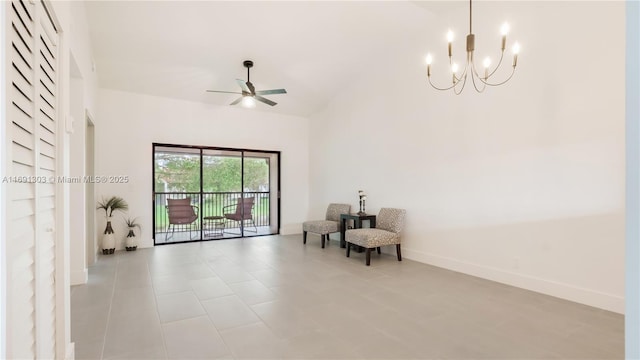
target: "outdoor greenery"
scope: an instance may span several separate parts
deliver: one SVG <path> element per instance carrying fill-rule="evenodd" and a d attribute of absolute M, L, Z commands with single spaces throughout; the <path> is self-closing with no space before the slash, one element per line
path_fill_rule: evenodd
<path fill-rule="evenodd" d="M 242 159 L 238 157 L 220 156 L 211 156 L 203 155 L 203 192 L 226 192 L 253 191 L 267 191 L 269 184 L 269 168 L 268 159 L 244 157 L 244 190 L 241 183 Z M 200 154 L 194 154 L 159 152 L 155 156 L 155 170 L 156 192 L 200 192 Z"/>
<path fill-rule="evenodd" d="M 164 231 L 168 224 L 168 217 L 166 207 L 165 205 L 157 205 L 155 208 L 155 212 L 156 230 Z M 205 214 L 223 216 L 223 205 L 221 202 L 205 200 L 204 208 L 206 209 Z M 259 212 L 263 215 L 268 215 L 269 211 L 269 197 L 260 197 L 254 207 L 254 214 Z M 227 211 L 233 212 L 236 208 L 232 208 Z M 258 209 L 264 209 L 261 211 Z"/>

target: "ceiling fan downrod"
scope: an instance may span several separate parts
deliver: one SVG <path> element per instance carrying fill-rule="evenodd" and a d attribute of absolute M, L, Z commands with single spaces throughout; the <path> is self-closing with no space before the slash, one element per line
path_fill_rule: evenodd
<path fill-rule="evenodd" d="M 250 68 L 253 67 L 253 61 L 249 60 L 245 60 L 243 63 L 243 66 L 247 68 L 247 82 L 250 82 Z"/>

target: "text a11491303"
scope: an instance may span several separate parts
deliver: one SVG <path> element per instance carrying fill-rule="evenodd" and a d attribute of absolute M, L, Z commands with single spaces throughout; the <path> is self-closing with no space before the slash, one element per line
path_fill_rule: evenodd
<path fill-rule="evenodd" d="M 80 183 L 84 184 L 89 183 L 120 183 L 124 184 L 129 182 L 129 175 L 93 175 L 71 176 L 64 176 L 3 176 L 1 180 L 2 184 L 15 183 L 60 183 L 69 184 Z"/>

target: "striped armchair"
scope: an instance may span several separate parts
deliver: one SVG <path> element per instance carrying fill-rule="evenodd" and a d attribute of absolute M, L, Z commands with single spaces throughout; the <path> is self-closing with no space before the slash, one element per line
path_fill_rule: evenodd
<path fill-rule="evenodd" d="M 306 244 L 307 236 L 307 232 L 317 233 L 321 235 L 321 245 L 323 249 L 325 246 L 325 237 L 328 242 L 330 233 L 339 232 L 341 228 L 340 217 L 341 214 L 348 214 L 350 211 L 351 205 L 347 204 L 341 204 L 333 203 L 328 205 L 325 220 L 307 221 L 303 223 L 303 244 Z"/>
<path fill-rule="evenodd" d="M 350 249 L 352 244 L 364 247 L 366 252 L 366 266 L 370 265 L 371 250 L 375 248 L 380 255 L 380 247 L 388 245 L 396 245 L 397 257 L 398 261 L 402 261 L 401 252 L 401 233 L 404 227 L 404 221 L 406 210 L 402 209 L 386 208 L 382 208 L 377 217 L 376 224 L 376 228 L 371 228 L 351 229 L 347 230 L 345 235 L 347 244 L 346 249 L 346 256 L 350 258 Z"/>

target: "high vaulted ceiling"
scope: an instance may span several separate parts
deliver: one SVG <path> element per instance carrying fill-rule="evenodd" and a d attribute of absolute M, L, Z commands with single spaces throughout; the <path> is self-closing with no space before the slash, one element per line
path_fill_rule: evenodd
<path fill-rule="evenodd" d="M 386 53 L 401 39 L 419 34 L 432 16 L 428 4 L 401 1 L 383 2 L 284 2 L 144 1 L 87 1 L 86 6 L 93 50 L 101 87 L 220 105 L 225 105 L 236 99 L 237 95 L 208 93 L 206 89 L 239 91 L 235 79 L 246 79 L 246 70 L 242 65 L 243 60 L 252 59 L 255 64 L 251 71 L 251 80 L 258 89 L 286 88 L 289 94 L 266 96 L 279 104 L 272 108 L 259 102 L 260 109 L 279 113 L 306 116 L 322 108 L 344 87 L 356 82 L 371 69 L 384 69 Z"/>

